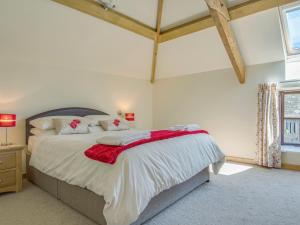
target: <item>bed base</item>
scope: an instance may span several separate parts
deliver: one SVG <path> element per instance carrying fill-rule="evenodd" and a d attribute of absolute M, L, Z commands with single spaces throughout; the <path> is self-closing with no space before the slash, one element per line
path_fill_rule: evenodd
<path fill-rule="evenodd" d="M 81 188 L 77 186 L 71 185 L 49 176 L 29 166 L 29 162 L 31 154 L 27 151 L 26 163 L 27 161 L 27 171 L 28 179 L 44 190 L 48 192 L 53 196 L 81 213 L 101 225 L 106 225 L 106 222 L 102 212 L 105 204 L 104 198 L 86 189 Z M 209 180 L 209 175 L 208 168 L 206 168 L 190 179 L 183 183 L 164 191 L 152 199 L 147 207 L 139 217 L 137 221 L 131 225 L 139 225 L 151 218 L 170 205 L 203 183 Z M 76 116 L 99 115 L 108 115 L 101 111 L 88 108 L 72 107 L 70 108 L 55 109 L 38 114 L 26 119 L 26 142 L 27 144 L 31 128 L 30 121 L 39 118 L 47 116 Z"/>
<path fill-rule="evenodd" d="M 30 167 L 28 163 L 30 158 L 30 155 L 27 159 L 27 174 L 29 181 L 30 181 L 49 193 L 54 197 L 86 216 L 100 225 L 106 225 L 106 221 L 102 212 L 105 204 L 104 198 L 86 189 L 72 185 L 49 176 L 32 167 Z M 209 181 L 209 171 L 207 167 L 196 175 L 188 180 L 169 189 L 162 192 L 151 200 L 149 204 L 142 214 L 139 217 L 137 221 L 131 225 L 139 225 L 147 221 L 172 204 L 202 184 Z"/>

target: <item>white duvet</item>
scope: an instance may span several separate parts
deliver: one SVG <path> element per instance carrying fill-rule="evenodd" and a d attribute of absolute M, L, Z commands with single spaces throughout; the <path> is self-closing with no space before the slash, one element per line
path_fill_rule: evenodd
<path fill-rule="evenodd" d="M 209 135 L 203 134 L 197 134 L 185 136 L 149 143 L 135 147 L 124 152 L 120 155 L 114 165 L 107 164 L 92 160 L 88 158 L 84 155 L 84 151 L 96 143 L 96 139 L 106 134 L 111 134 L 115 132 L 102 132 L 102 133 L 75 135 L 64 135 L 42 136 L 38 138 L 33 147 L 30 165 L 47 174 L 71 184 L 86 188 L 104 197 L 106 204 L 103 212 L 108 225 L 128 225 L 135 221 L 146 207 L 151 199 L 161 192 L 177 184 L 184 182 L 211 164 L 216 174 L 224 162 L 224 155 Z M 128 131 L 114 131 L 119 133 Z"/>

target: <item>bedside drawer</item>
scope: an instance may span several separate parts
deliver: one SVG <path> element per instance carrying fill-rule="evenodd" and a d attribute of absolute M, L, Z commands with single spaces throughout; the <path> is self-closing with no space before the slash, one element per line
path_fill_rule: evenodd
<path fill-rule="evenodd" d="M 0 170 L 2 170 L 14 168 L 16 167 L 16 154 L 14 153 L 3 153 L 5 154 L 0 154 Z"/>
<path fill-rule="evenodd" d="M 6 172 L 0 172 L 0 188 L 3 187 L 11 186 L 16 184 L 16 175 L 15 171 L 10 171 Z"/>

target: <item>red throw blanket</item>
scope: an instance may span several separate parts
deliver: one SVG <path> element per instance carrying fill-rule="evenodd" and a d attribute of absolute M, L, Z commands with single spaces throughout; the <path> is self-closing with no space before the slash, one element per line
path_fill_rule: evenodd
<path fill-rule="evenodd" d="M 140 145 L 156 141 L 168 139 L 186 135 L 198 134 L 202 133 L 204 134 L 208 134 L 208 132 L 204 130 L 188 131 L 176 131 L 164 130 L 160 130 L 158 131 L 152 131 L 151 134 L 151 138 L 145 139 L 140 140 L 127 145 L 121 146 L 115 146 L 109 145 L 97 144 L 91 147 L 85 151 L 85 155 L 89 158 L 95 160 L 106 163 L 113 164 L 115 163 L 119 154 L 126 150 L 134 147 Z"/>

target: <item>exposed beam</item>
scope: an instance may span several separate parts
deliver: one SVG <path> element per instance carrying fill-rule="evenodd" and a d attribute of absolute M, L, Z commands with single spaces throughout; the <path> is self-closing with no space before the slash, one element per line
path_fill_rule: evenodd
<path fill-rule="evenodd" d="M 156 25 L 156 35 L 154 41 L 153 53 L 152 62 L 151 80 L 151 83 L 154 83 L 155 79 L 156 71 L 157 60 L 158 48 L 158 42 L 160 34 L 161 27 L 161 23 L 163 7 L 163 0 L 158 0 L 157 18 Z"/>
<path fill-rule="evenodd" d="M 244 62 L 241 55 L 235 38 L 229 23 L 229 19 L 230 20 L 227 8 L 223 0 L 205 0 L 208 6 L 211 16 L 213 19 L 216 25 L 217 29 L 219 33 L 228 55 L 230 59 L 232 65 L 235 71 L 237 76 L 240 83 L 244 83 L 245 81 L 245 67 Z"/>
<path fill-rule="evenodd" d="M 231 20 L 239 19 L 239 18 L 254 14 L 263 11 L 280 6 L 298 1 L 299 0 L 251 0 L 244 3 L 228 9 Z M 206 16 L 178 26 L 161 32 L 159 42 L 164 42 L 170 40 L 189 34 L 206 29 L 207 28 L 215 26 L 214 22 L 211 16 Z"/>
<path fill-rule="evenodd" d="M 225 17 L 229 22 L 230 18 L 227 7 L 226 6 L 224 1 L 222 0 L 205 0 L 205 1 L 209 8 L 214 10 L 216 11 L 224 17 Z"/>
<path fill-rule="evenodd" d="M 53 1 L 64 5 L 80 11 L 103 20 L 133 32 L 154 40 L 156 36 L 156 31 L 152 28 L 142 23 L 127 16 L 117 12 L 113 10 L 106 10 L 98 3 L 93 0 L 51 0 Z"/>

